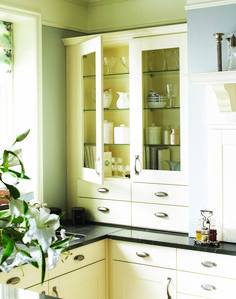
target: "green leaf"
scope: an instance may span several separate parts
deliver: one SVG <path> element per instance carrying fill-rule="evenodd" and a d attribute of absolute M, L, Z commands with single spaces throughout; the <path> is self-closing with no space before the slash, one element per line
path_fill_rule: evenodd
<path fill-rule="evenodd" d="M 59 218 L 61 218 L 65 213 L 66 212 L 62 212 L 59 214 Z"/>
<path fill-rule="evenodd" d="M 9 228 L 11 234 L 12 236 L 21 242 L 22 242 L 22 240 L 24 236 L 25 233 L 24 232 L 20 232 L 16 231 L 13 229 L 10 230 Z"/>
<path fill-rule="evenodd" d="M 16 157 L 21 167 L 21 173 L 20 177 L 23 178 L 25 173 L 25 169 L 23 163 L 22 162 L 16 153 L 12 151 L 8 151 L 8 154 L 10 154 Z"/>
<path fill-rule="evenodd" d="M 36 268 L 39 269 L 39 266 L 37 262 L 33 261 L 30 261 L 28 262 Z"/>
<path fill-rule="evenodd" d="M 2 257 L 0 264 L 1 265 L 10 257 L 13 252 L 15 245 L 15 243 L 13 239 L 10 239 L 10 240 L 7 245 L 3 254 Z"/>
<path fill-rule="evenodd" d="M 20 197 L 20 193 L 18 189 L 12 185 L 10 185 L 6 183 L 1 180 L 5 186 L 6 186 L 10 193 L 10 196 L 14 198 L 15 199 L 19 198 Z"/>
<path fill-rule="evenodd" d="M 24 200 L 23 203 L 23 213 L 25 216 L 28 210 L 28 205 Z"/>
<path fill-rule="evenodd" d="M 1 239 L 0 244 L 4 247 L 6 247 L 7 244 L 9 243 L 10 239 L 9 237 L 4 230 L 1 230 Z M 4 245 L 5 243 L 5 246 Z"/>
<path fill-rule="evenodd" d="M 27 131 L 22 134 L 17 136 L 12 146 L 16 143 L 19 142 L 23 141 L 28 135 L 30 131 L 30 129 L 27 130 Z"/>
<path fill-rule="evenodd" d="M 21 216 L 17 216 L 19 217 L 13 219 L 12 222 L 12 223 L 17 224 L 19 224 L 23 222 L 24 220 L 25 219 Z"/>
<path fill-rule="evenodd" d="M 7 211 L 1 211 L 0 214 L 0 218 L 4 215 L 9 212 Z M 2 219 L 0 219 L 0 220 L 1 220 Z"/>
<path fill-rule="evenodd" d="M 22 174 L 16 171 L 9 169 L 8 168 L 8 173 L 9 173 L 18 178 L 27 179 L 25 180 L 29 180 L 31 179 L 27 176 L 25 174 L 23 178 L 22 175 Z M 0 167 L 0 171 L 4 172 L 4 168 L 2 167 Z"/>
<path fill-rule="evenodd" d="M 3 155 L 3 166 L 4 172 L 7 172 L 8 170 L 9 165 L 8 160 L 9 152 L 6 150 L 4 150 Z"/>
<path fill-rule="evenodd" d="M 46 260 L 45 255 L 40 244 L 36 241 L 33 241 L 34 244 L 40 249 L 41 257 L 41 285 L 42 285 L 45 279 L 46 267 Z"/>
<path fill-rule="evenodd" d="M 65 239 L 53 242 L 50 246 L 50 248 L 56 249 L 62 247 L 62 245 L 71 240 L 75 235 L 72 236 L 68 238 L 65 238 Z"/>

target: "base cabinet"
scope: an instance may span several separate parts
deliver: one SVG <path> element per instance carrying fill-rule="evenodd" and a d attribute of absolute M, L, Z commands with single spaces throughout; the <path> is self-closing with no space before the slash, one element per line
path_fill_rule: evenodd
<path fill-rule="evenodd" d="M 137 264 L 121 262 L 117 261 L 112 261 L 112 274 L 111 299 L 146 299 L 144 298 L 152 299 L 161 298 L 159 299 L 172 298 L 176 298 L 175 293 L 175 281 L 176 279 L 174 270 L 164 269 L 156 267 L 152 267 L 144 265 L 137 265 Z"/>
<path fill-rule="evenodd" d="M 56 278 L 49 281 L 49 295 L 52 296 L 65 299 L 104 299 L 106 291 L 105 286 L 105 261 L 101 261 L 96 263 L 78 270 L 69 273 Z"/>

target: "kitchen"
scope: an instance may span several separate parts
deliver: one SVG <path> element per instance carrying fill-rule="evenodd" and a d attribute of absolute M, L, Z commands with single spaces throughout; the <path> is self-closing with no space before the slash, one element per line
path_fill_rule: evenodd
<path fill-rule="evenodd" d="M 109 10 L 113 6 L 109 5 L 104 6 L 91 6 L 88 23 L 92 27 L 85 31 L 86 25 L 77 27 L 77 32 L 92 33 L 136 28 L 161 25 L 183 23 L 187 20 L 188 28 L 188 73 L 216 72 L 216 46 L 213 33 L 220 32 L 234 32 L 234 23 L 227 20 L 234 19 L 229 17 L 233 12 L 231 1 L 220 5 L 220 1 L 211 1 L 213 6 L 208 7 L 204 4 L 200 4 L 196 1 L 182 2 L 174 11 L 167 8 L 172 6 L 166 0 L 163 8 L 150 0 L 150 7 L 145 2 L 146 14 L 141 14 L 144 5 L 137 8 L 137 15 L 132 10 L 133 24 L 131 23 L 130 14 L 125 18 L 118 15 L 116 19 L 111 17 L 112 15 Z M 50 206 L 59 206 L 66 211 L 65 199 L 66 195 L 66 179 L 65 175 L 66 164 L 65 160 L 66 152 L 66 133 L 65 98 L 61 95 L 65 94 L 65 84 L 57 84 L 65 78 L 63 72 L 54 74 L 53 67 L 49 67 L 49 61 L 58 67 L 58 61 L 61 61 L 61 69 L 65 70 L 63 61 L 64 47 L 58 42 L 62 38 L 78 35 L 73 32 L 66 32 L 57 28 L 51 28 L 47 25 L 58 27 L 59 20 L 65 20 L 67 25 L 69 21 L 63 14 L 58 12 L 59 17 L 56 16 L 57 9 L 52 10 L 50 19 L 50 10 L 45 8 L 45 4 L 44 8 L 32 7 L 34 11 L 43 11 L 43 119 L 43 151 L 45 155 L 43 171 L 44 200 Z M 189 198 L 189 235 L 194 237 L 200 210 L 207 205 L 207 133 L 205 88 L 189 80 L 188 110 L 189 116 Z M 127 13 L 129 6 L 125 5 L 132 1 L 123 1 L 113 4 L 121 9 L 124 4 L 123 11 Z M 105 17 L 97 19 L 94 14 L 102 15 L 104 8 L 108 9 Z M 49 47 L 50 43 L 60 51 L 57 59 L 55 48 Z M 106 20 L 109 15 L 110 18 L 107 25 L 98 23 Z M 223 65 L 226 65 L 227 56 L 224 51 Z M 60 27 L 74 29 L 74 24 Z M 81 14 L 79 21 L 83 22 L 84 14 L 79 10 Z M 50 130 L 48 126 L 49 121 L 55 124 Z M 58 173 L 58 176 L 52 175 L 52 171 Z M 185 12 L 184 5 L 189 4 Z M 55 114 L 55 106 L 59 107 Z M 22 8 L 30 7 L 25 4 Z M 62 101 L 58 106 L 58 99 Z M 153 6 L 157 5 L 156 12 Z M 51 185 L 55 186 L 52 191 Z M 224 17 L 227 22 L 223 22 Z"/>

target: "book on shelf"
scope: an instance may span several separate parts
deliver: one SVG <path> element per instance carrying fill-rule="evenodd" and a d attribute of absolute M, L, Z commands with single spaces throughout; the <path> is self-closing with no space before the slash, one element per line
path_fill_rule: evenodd
<path fill-rule="evenodd" d="M 96 153 L 96 146 L 91 146 L 85 145 L 84 148 L 84 167 L 87 168 L 95 169 Z"/>
<path fill-rule="evenodd" d="M 170 159 L 170 149 L 166 148 L 160 148 L 157 146 L 147 146 L 145 150 L 146 160 L 146 169 L 157 170 L 169 170 L 169 166 L 166 160 L 169 161 Z"/>

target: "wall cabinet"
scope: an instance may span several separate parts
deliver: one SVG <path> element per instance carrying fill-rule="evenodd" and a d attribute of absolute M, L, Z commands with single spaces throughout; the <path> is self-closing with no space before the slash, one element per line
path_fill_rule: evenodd
<path fill-rule="evenodd" d="M 133 210 L 140 206 L 136 188 L 146 188 L 145 183 L 153 184 L 153 188 L 160 190 L 167 186 L 173 187 L 176 191 L 172 191 L 171 200 L 165 201 L 164 205 L 168 205 L 177 210 L 173 213 L 179 214 L 183 213 L 178 206 L 184 206 L 185 224 L 178 224 L 178 220 L 163 211 L 155 226 L 151 224 L 151 228 L 188 232 L 188 200 L 186 195 L 188 191 L 187 100 L 187 83 L 184 75 L 187 71 L 187 62 L 186 25 L 177 25 L 122 32 L 108 33 L 97 36 L 92 36 L 64 39 L 67 56 L 67 67 L 68 171 L 68 216 L 72 206 L 86 206 L 88 220 L 141 226 L 141 222 L 132 223 Z M 110 218 L 95 212 L 96 200 L 114 200 L 127 216 L 126 221 L 118 215 Z M 178 194 L 178 186 L 185 188 L 185 197 L 175 197 L 174 193 Z M 160 195 L 154 205 L 161 205 L 157 210 L 162 210 Z M 145 197 L 148 203 L 153 201 L 152 196 Z M 120 205 L 121 200 L 133 203 Z M 164 197 L 171 198 L 167 193 Z"/>
<path fill-rule="evenodd" d="M 127 298 L 131 299 L 156 298 L 176 298 L 176 292 L 175 288 L 176 282 L 176 271 L 174 270 L 176 266 L 176 253 L 175 249 L 141 244 L 137 244 L 119 241 L 112 241 L 110 244 L 110 299 Z"/>

